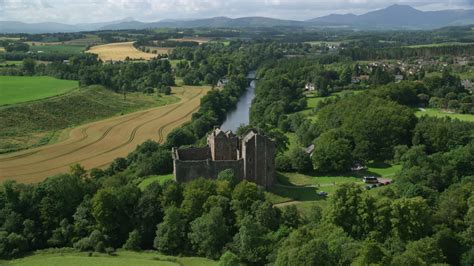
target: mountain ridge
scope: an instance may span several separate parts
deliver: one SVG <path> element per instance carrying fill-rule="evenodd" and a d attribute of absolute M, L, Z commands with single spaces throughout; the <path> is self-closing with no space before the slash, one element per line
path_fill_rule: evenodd
<path fill-rule="evenodd" d="M 68 24 L 53 22 L 31 23 L 26 23 L 19 21 L 0 21 L 0 33 L 38 33 L 71 32 L 105 30 L 122 30 L 156 28 L 177 28 L 220 27 L 318 27 L 345 26 L 358 29 L 374 30 L 383 29 L 432 29 L 455 25 L 457 26 L 471 24 L 474 20 L 474 9 L 464 9 L 429 11 L 422 11 L 414 8 L 408 5 L 403 5 L 395 4 L 382 9 L 371 11 L 361 15 L 349 14 L 333 14 L 303 21 L 254 16 L 250 17 L 229 18 L 221 16 L 208 18 L 185 20 L 177 20 L 169 19 L 153 22 L 143 22 L 130 18 L 106 22 L 92 23 Z"/>

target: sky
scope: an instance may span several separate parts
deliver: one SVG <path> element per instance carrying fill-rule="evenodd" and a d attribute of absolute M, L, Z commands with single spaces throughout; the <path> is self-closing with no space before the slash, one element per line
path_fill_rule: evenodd
<path fill-rule="evenodd" d="M 72 24 L 120 20 L 126 18 L 131 18 L 146 22 L 157 21 L 167 19 L 191 19 L 224 16 L 228 17 L 261 16 L 284 19 L 303 20 L 315 18 L 333 13 L 342 14 L 348 13 L 361 14 L 370 11 L 383 8 L 393 4 L 406 4 L 421 10 L 464 9 L 474 8 L 474 0 L 0 0 L 0 21 L 12 20 L 32 23 L 37 22 L 56 22 Z"/>

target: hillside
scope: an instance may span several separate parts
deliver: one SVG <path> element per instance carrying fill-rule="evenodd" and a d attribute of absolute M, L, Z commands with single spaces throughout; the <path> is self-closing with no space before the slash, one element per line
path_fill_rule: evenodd
<path fill-rule="evenodd" d="M 3 127 L 0 136 L 0 153 L 8 152 L 46 144 L 55 138 L 58 134 L 60 130 L 87 122 L 137 110 L 151 107 L 158 106 L 177 101 L 175 97 L 171 96 L 167 96 L 160 98 L 153 96 L 145 96 L 142 94 L 129 94 L 126 101 L 123 100 L 123 96 L 106 89 L 100 86 L 91 86 L 77 90 L 62 96 L 48 99 L 41 101 L 10 106 L 0 109 L 0 123 Z"/>

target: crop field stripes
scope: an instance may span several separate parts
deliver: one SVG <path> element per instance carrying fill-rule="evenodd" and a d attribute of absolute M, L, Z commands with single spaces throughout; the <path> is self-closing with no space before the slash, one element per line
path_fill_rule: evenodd
<path fill-rule="evenodd" d="M 36 182 L 48 176 L 68 171 L 69 166 L 76 163 L 81 163 L 88 169 L 107 166 L 114 158 L 124 156 L 142 142 L 148 139 L 152 139 L 159 142 L 163 142 L 167 134 L 174 128 L 191 119 L 191 115 L 199 109 L 200 98 L 206 94 L 209 89 L 202 87 L 185 89 L 175 88 L 175 92 L 182 100 L 176 103 L 105 120 L 94 122 L 72 130 L 68 139 L 62 142 L 41 147 L 36 150 L 28 151 L 18 154 L 9 154 L 0 156 L 0 161 L 4 162 L 0 167 L 0 179 L 11 178 L 24 182 Z"/>

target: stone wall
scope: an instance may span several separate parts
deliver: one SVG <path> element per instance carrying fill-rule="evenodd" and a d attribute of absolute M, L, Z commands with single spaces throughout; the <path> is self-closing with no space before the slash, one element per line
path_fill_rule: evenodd
<path fill-rule="evenodd" d="M 221 171 L 228 169 L 232 169 L 237 179 L 243 180 L 243 160 L 222 161 L 203 160 L 205 161 L 188 161 L 174 160 L 174 174 L 176 182 L 188 182 L 200 177 L 211 179 L 215 179 Z"/>

